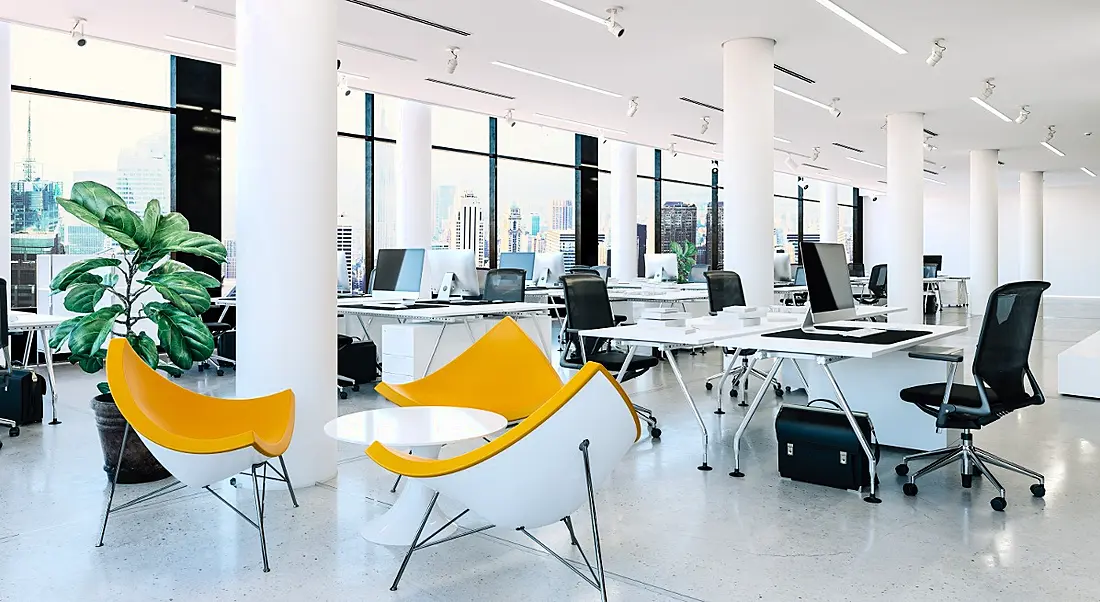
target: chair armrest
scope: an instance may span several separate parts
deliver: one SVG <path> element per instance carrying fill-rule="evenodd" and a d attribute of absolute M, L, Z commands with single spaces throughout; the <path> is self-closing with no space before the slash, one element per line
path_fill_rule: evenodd
<path fill-rule="evenodd" d="M 945 347 L 918 347 L 908 353 L 909 358 L 955 363 L 959 363 L 963 361 L 962 349 L 953 349 Z"/>

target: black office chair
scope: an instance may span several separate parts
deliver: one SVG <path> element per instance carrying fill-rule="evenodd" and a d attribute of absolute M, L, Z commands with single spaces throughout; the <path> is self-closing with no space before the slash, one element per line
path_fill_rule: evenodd
<path fill-rule="evenodd" d="M 705 275 L 708 291 L 708 297 L 711 316 L 716 315 L 727 307 L 745 306 L 746 302 L 740 277 L 737 273 L 730 271 L 707 271 Z M 729 393 L 730 397 L 737 397 L 740 380 L 750 374 L 759 378 L 764 382 L 768 376 L 761 371 L 754 369 L 750 373 L 748 369 L 749 359 L 757 353 L 757 349 L 724 348 L 723 353 L 727 355 L 737 355 L 741 360 L 741 365 L 729 376 L 734 380 Z M 722 379 L 725 375 L 725 370 L 706 379 L 705 386 L 708 391 L 713 389 L 713 381 Z M 782 398 L 784 391 L 782 384 L 776 379 L 774 386 L 776 395 Z M 721 390 L 719 390 L 717 414 L 724 414 L 721 403 Z M 748 406 L 747 400 L 742 399 L 739 405 Z"/>
<path fill-rule="evenodd" d="M 1045 495 L 1044 476 L 974 446 L 972 432 L 992 423 L 1016 410 L 1045 403 L 1045 397 L 1028 365 L 1028 358 L 1042 294 L 1051 285 L 1047 282 L 1027 281 L 1006 284 L 995 289 L 990 295 L 972 366 L 975 385 L 954 384 L 954 376 L 963 359 L 961 355 L 911 352 L 909 357 L 950 362 L 947 382 L 910 387 L 899 392 L 901 399 L 936 417 L 936 429 L 958 429 L 962 431 L 959 445 L 908 456 L 895 469 L 902 477 L 909 473 L 908 463 L 917 459 L 935 460 L 909 477 L 902 489 L 907 496 L 917 495 L 916 479 L 961 460 L 962 487 L 969 488 L 976 473 L 985 477 L 1000 493 L 989 502 L 994 510 L 1003 511 L 1006 506 L 1005 491 L 986 465 L 988 463 L 1035 479 L 1039 482 L 1031 486 L 1031 493 L 1038 498 Z"/>
<path fill-rule="evenodd" d="M 857 301 L 866 305 L 879 305 L 885 303 L 887 296 L 887 267 L 884 263 L 873 266 L 867 286 L 867 293 L 857 297 Z"/>
<path fill-rule="evenodd" d="M 601 364 L 616 376 L 625 363 L 627 354 L 612 348 L 610 340 L 590 337 L 581 338 L 578 331 L 585 330 L 612 327 L 618 324 L 612 312 L 606 284 L 599 276 L 588 274 L 570 274 L 562 277 L 566 311 L 566 345 L 561 355 L 560 366 L 579 371 L 587 361 Z M 631 360 L 622 382 L 633 379 L 659 364 L 656 357 L 635 355 Z M 635 405 L 638 414 L 648 424 L 651 435 L 659 439 L 661 432 L 652 411 L 647 408 Z"/>
<path fill-rule="evenodd" d="M 497 268 L 489 271 L 486 277 L 485 290 L 483 299 L 488 301 L 521 302 L 525 301 L 525 293 L 526 271 L 519 268 Z"/>
<path fill-rule="evenodd" d="M 10 338 L 9 334 L 7 284 L 6 280 L 0 278 L 0 350 L 3 356 L 3 373 L 10 373 L 13 369 L 9 348 Z M 10 437 L 18 437 L 20 432 L 19 424 L 15 419 L 0 417 L 0 426 L 8 427 Z M 31 338 L 28 334 L 26 345 L 31 345 Z"/>
<path fill-rule="evenodd" d="M 198 363 L 198 369 L 201 373 L 209 367 L 215 370 L 217 376 L 224 376 L 226 367 L 235 367 L 235 360 L 222 356 L 218 354 L 219 345 L 223 336 L 235 328 L 234 324 L 229 321 L 222 321 L 227 319 L 230 312 L 229 307 L 218 310 L 219 316 L 217 320 L 211 321 L 204 321 L 204 324 L 211 333 L 215 344 L 215 352 L 207 359 Z M 236 291 L 235 287 L 228 293 L 227 297 L 235 297 Z"/>

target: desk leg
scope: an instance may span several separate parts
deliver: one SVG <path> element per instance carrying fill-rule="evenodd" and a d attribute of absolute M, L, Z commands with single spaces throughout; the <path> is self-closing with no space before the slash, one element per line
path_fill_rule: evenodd
<path fill-rule="evenodd" d="M 449 323 L 444 322 L 436 342 L 430 355 L 423 374 L 422 377 L 426 377 L 430 372 L 431 365 L 437 352 L 446 329 Z"/>
<path fill-rule="evenodd" d="M 747 400 L 749 388 L 749 378 L 753 375 L 758 358 L 754 355 L 749 361 L 747 365 L 743 376 L 740 382 L 740 396 L 739 407 L 746 407 L 749 405 L 746 400 Z M 770 380 L 766 380 L 762 386 L 762 389 L 766 389 Z"/>
<path fill-rule="evenodd" d="M 729 378 L 737 368 L 737 359 L 739 358 L 740 348 L 734 348 L 734 352 L 731 357 L 729 365 L 723 372 L 717 391 L 717 409 L 714 414 L 723 415 L 726 413 L 722 408 L 722 394 Z M 724 348 L 718 348 L 723 354 L 723 360 L 725 355 Z"/>
<path fill-rule="evenodd" d="M 739 456 L 740 442 L 747 427 L 762 401 L 765 394 L 769 389 L 785 359 L 786 358 L 776 358 L 776 360 L 738 428 L 735 435 L 734 442 L 734 471 L 728 474 L 732 477 L 744 478 L 744 474 L 739 470 Z"/>
<path fill-rule="evenodd" d="M 675 355 L 671 350 L 665 350 L 665 355 L 677 381 L 696 418 L 702 433 L 703 443 L 703 463 L 697 468 L 702 471 L 709 471 L 713 469 L 708 463 L 708 455 L 709 439 L 707 429 L 700 413 L 684 381 L 676 360 Z"/>
<path fill-rule="evenodd" d="M 368 327 L 373 320 L 373 316 L 366 322 L 364 322 L 363 316 L 359 314 L 356 314 L 356 317 L 364 333 L 364 340 L 369 342 L 373 341 L 372 340 L 369 334 Z"/>
<path fill-rule="evenodd" d="M 875 481 L 877 477 L 876 460 L 873 452 L 859 427 L 853 414 L 828 364 L 821 365 L 837 396 L 838 405 L 844 413 L 860 444 L 868 460 L 870 479 L 870 495 L 864 499 L 865 502 L 878 504 L 882 501 L 876 495 L 876 486 Z"/>
<path fill-rule="evenodd" d="M 616 376 L 616 380 L 621 384 L 623 382 L 629 366 L 636 352 L 637 346 L 635 345 L 630 345 L 628 349 L 626 357 L 621 367 Z"/>
<path fill-rule="evenodd" d="M 47 376 L 49 386 L 51 394 L 51 401 L 52 419 L 49 424 L 56 425 L 61 423 L 57 417 L 57 401 L 56 378 L 54 373 L 52 349 L 49 345 L 49 335 L 50 330 L 46 329 L 38 329 L 39 339 L 43 348 L 45 357 Z"/>

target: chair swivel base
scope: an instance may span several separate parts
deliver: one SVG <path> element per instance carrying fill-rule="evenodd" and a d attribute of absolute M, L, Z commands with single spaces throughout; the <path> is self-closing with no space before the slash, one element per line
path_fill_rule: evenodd
<path fill-rule="evenodd" d="M 960 443 L 954 446 L 906 456 L 901 464 L 896 466 L 895 471 L 901 477 L 909 474 L 909 462 L 920 459 L 933 459 L 931 463 L 925 466 L 909 477 L 903 487 L 903 492 L 908 496 L 915 496 L 918 492 L 916 479 L 959 461 L 962 465 L 961 481 L 964 488 L 971 488 L 973 476 L 980 475 L 989 481 L 998 491 L 998 496 L 991 499 L 990 504 L 994 511 L 1003 511 L 1006 507 L 1005 490 L 989 469 L 987 463 L 1038 480 L 1030 489 L 1033 496 L 1042 498 L 1045 494 L 1045 479 L 1041 474 L 997 456 L 973 445 L 973 434 L 967 430 L 962 433 Z"/>

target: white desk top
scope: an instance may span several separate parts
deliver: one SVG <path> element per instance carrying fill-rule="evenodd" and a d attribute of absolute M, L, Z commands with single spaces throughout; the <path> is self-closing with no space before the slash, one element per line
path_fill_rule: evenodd
<path fill-rule="evenodd" d="M 389 446 L 400 448 L 434 446 L 481 438 L 502 431 L 507 425 L 507 421 L 503 416 L 483 410 L 450 407 L 415 406 L 386 408 L 353 413 L 337 418 L 327 423 L 324 428 L 326 435 L 339 441 L 367 446 L 377 441 Z"/>
<path fill-rule="evenodd" d="M 612 289 L 608 291 L 609 299 L 613 302 L 631 301 L 636 302 L 667 302 L 672 303 L 707 300 L 708 296 L 707 290 L 679 290 L 671 287 L 670 289 L 647 291 L 639 289 Z"/>
<path fill-rule="evenodd" d="M 350 306 L 372 302 L 381 303 L 396 302 L 396 300 L 383 298 L 375 299 L 369 296 L 361 296 L 357 297 L 343 297 L 337 298 L 337 307 Z M 212 299 L 212 304 L 225 307 L 235 307 L 237 304 L 237 297 L 218 297 Z"/>
<path fill-rule="evenodd" d="M 967 331 L 967 326 L 948 326 L 917 324 L 849 322 L 835 322 L 830 325 L 864 328 L 869 327 L 882 330 L 916 330 L 928 332 L 929 334 L 893 344 L 886 345 L 865 343 L 855 338 L 843 341 L 821 341 L 767 337 L 760 334 L 739 337 L 726 342 L 742 347 L 777 353 L 798 354 L 833 357 L 870 359 L 901 350 L 921 345 Z"/>
<path fill-rule="evenodd" d="M 9 311 L 9 330 L 15 331 L 30 330 L 48 328 L 54 328 L 72 316 L 58 316 L 47 314 L 42 314 L 20 311 Z"/>
<path fill-rule="evenodd" d="M 564 310 L 564 306 L 547 303 L 525 302 L 459 305 L 443 305 L 431 308 L 403 309 L 390 309 L 377 307 L 383 305 L 389 307 L 397 306 L 396 303 L 377 301 L 359 300 L 358 305 L 367 305 L 363 307 L 340 306 L 339 312 L 344 314 L 363 315 L 411 320 L 442 320 L 493 315 L 513 315 L 517 314 L 546 312 L 557 309 Z"/>

